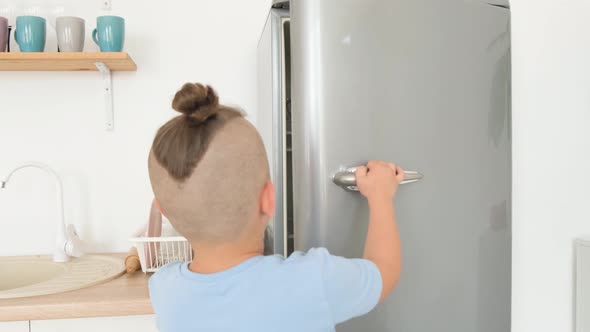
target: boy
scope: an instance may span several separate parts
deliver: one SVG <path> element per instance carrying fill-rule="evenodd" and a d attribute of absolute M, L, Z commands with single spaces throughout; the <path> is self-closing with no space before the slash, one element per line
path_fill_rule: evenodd
<path fill-rule="evenodd" d="M 189 240 L 196 255 L 191 263 L 172 263 L 160 269 L 150 280 L 150 294 L 160 330 L 166 331 L 335 331 L 335 325 L 370 311 L 391 292 L 399 277 L 401 266 L 400 244 L 396 226 L 392 201 L 403 176 L 403 170 L 390 163 L 372 161 L 365 167 L 359 167 L 356 172 L 358 189 L 367 198 L 370 210 L 370 220 L 363 259 L 349 259 L 331 255 L 323 248 L 311 249 L 306 253 L 296 252 L 286 259 L 279 256 L 263 256 L 263 240 L 266 227 L 275 210 L 274 189 L 270 180 L 268 163 L 263 143 L 257 131 L 238 110 L 219 104 L 217 95 L 211 87 L 198 84 L 185 84 L 174 98 L 173 108 L 183 114 L 162 125 L 155 138 L 148 161 L 151 184 L 160 206 L 175 228 Z"/>

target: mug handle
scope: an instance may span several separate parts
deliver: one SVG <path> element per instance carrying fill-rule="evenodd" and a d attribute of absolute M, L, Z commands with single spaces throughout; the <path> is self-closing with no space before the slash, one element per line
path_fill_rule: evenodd
<path fill-rule="evenodd" d="M 92 33 L 92 37 L 94 41 L 98 46 L 99 42 L 97 38 L 97 29 L 94 29 Z"/>
<path fill-rule="evenodd" d="M 7 52 L 10 52 L 10 38 L 11 34 L 12 26 L 8 26 L 8 30 L 7 47 Z M 15 33 L 15 37 L 16 39 L 16 35 Z"/>
<path fill-rule="evenodd" d="M 20 46 L 20 44 L 17 37 L 17 31 L 15 28 L 14 33 L 14 38 L 16 43 Z"/>

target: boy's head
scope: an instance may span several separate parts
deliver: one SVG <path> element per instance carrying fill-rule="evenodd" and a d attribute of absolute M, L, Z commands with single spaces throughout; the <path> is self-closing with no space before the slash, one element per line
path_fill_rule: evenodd
<path fill-rule="evenodd" d="M 175 228 L 191 242 L 218 244 L 234 241 L 244 234 L 246 230 L 263 230 L 274 211 L 274 190 L 270 181 L 267 157 L 262 140 L 256 129 L 243 116 L 239 110 L 219 104 L 215 91 L 209 86 L 187 83 L 176 94 L 171 107 L 182 114 L 169 121 L 159 129 L 153 143 L 148 162 L 149 174 L 153 190 L 160 206 Z"/>

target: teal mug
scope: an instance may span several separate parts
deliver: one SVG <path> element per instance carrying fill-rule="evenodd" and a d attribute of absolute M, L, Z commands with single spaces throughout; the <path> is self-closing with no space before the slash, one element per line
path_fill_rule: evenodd
<path fill-rule="evenodd" d="M 97 18 L 97 28 L 93 30 L 92 36 L 94 41 L 99 47 L 101 52 L 121 52 L 123 49 L 125 37 L 125 21 L 123 18 L 116 16 L 102 16 Z"/>
<path fill-rule="evenodd" d="M 20 48 L 21 52 L 43 52 L 45 48 L 46 38 L 46 21 L 44 18 L 35 16 L 18 16 L 16 20 L 15 40 Z"/>

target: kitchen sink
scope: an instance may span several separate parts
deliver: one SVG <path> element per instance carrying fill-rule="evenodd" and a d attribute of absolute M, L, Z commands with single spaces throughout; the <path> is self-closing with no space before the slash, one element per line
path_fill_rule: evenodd
<path fill-rule="evenodd" d="M 46 256 L 0 257 L 0 299 L 18 298 L 54 294 L 88 287 L 114 279 L 124 273 L 124 265 L 122 260 L 113 257 L 97 255 L 88 255 L 76 258 L 64 263 L 57 263 L 52 261 L 52 257 Z"/>

